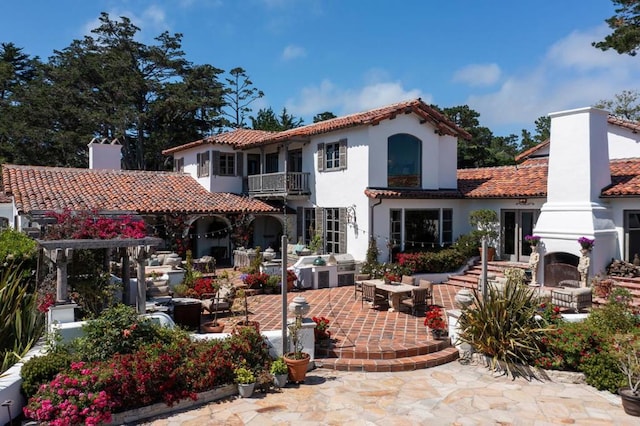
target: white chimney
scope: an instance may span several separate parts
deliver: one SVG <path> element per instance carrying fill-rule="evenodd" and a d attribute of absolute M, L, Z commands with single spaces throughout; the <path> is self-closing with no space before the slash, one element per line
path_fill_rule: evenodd
<path fill-rule="evenodd" d="M 106 139 L 100 140 L 95 138 L 88 144 L 89 150 L 89 169 L 104 169 L 121 170 L 121 151 L 122 147 L 116 138 L 110 142 Z"/>
<path fill-rule="evenodd" d="M 533 233 L 541 236 L 543 243 L 541 255 L 553 253 L 570 253 L 580 257 L 580 246 L 577 241 L 582 236 L 596 240 L 591 256 L 590 276 L 603 272 L 616 248 L 616 232 L 609 206 L 600 199 L 601 190 L 611 182 L 608 146 L 607 120 L 609 115 L 606 111 L 590 107 L 548 114 L 551 118 L 551 128 L 547 186 L 547 200 L 541 208 L 541 212 Z"/>

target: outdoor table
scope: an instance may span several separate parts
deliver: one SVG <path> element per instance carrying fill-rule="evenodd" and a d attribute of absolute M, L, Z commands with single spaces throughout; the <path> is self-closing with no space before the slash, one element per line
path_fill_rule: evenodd
<path fill-rule="evenodd" d="M 375 285 L 377 290 L 381 290 L 387 292 L 390 306 L 389 312 L 399 311 L 400 309 L 401 299 L 403 294 L 410 293 L 418 287 L 406 284 L 386 284 L 384 280 L 378 279 L 370 280 L 363 281 Z"/>

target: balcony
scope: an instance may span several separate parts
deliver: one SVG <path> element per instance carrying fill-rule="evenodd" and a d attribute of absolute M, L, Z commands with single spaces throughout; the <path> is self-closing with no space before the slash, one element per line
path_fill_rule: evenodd
<path fill-rule="evenodd" d="M 255 197 L 262 198 L 299 197 L 305 197 L 310 195 L 309 182 L 310 173 L 296 172 L 277 172 L 268 174 L 252 175 L 247 177 L 247 191 L 250 196 Z"/>

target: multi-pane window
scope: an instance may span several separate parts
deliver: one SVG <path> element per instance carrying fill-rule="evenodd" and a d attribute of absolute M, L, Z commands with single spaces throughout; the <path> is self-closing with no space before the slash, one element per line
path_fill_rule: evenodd
<path fill-rule="evenodd" d="M 403 226 L 404 230 L 403 241 L 404 250 L 409 250 L 413 248 L 428 248 L 443 245 L 448 245 L 452 243 L 453 231 L 452 227 L 453 221 L 453 213 L 452 209 L 406 209 L 404 212 L 404 219 Z M 398 234 L 396 223 L 401 220 L 400 210 L 391 210 L 391 238 L 395 239 Z"/>
<path fill-rule="evenodd" d="M 347 169 L 347 139 L 342 139 L 336 142 L 318 144 L 318 171 L 332 171 Z"/>
<path fill-rule="evenodd" d="M 450 245 L 453 241 L 453 213 L 452 209 L 442 209 L 442 230 L 441 234 L 442 236 L 441 243 L 445 245 Z"/>
<path fill-rule="evenodd" d="M 339 208 L 324 208 L 325 216 L 325 248 L 327 253 L 340 253 L 340 225 Z"/>
<path fill-rule="evenodd" d="M 209 151 L 205 151 L 207 152 L 197 154 L 197 161 L 198 165 L 197 176 L 200 177 L 208 177 L 210 168 L 210 155 Z"/>
<path fill-rule="evenodd" d="M 180 173 L 184 172 L 184 158 L 174 158 L 174 171 L 176 172 L 180 172 Z"/>
<path fill-rule="evenodd" d="M 235 176 L 235 154 L 231 153 L 220 153 L 219 158 L 219 174 L 225 176 Z"/>
<path fill-rule="evenodd" d="M 635 256 L 640 254 L 640 211 L 625 211 L 625 259 L 629 262 L 633 262 Z"/>
<path fill-rule="evenodd" d="M 326 169 L 334 169 L 339 168 L 340 164 L 339 157 L 339 143 L 330 143 L 326 145 L 325 150 L 326 160 L 325 165 Z"/>
<path fill-rule="evenodd" d="M 421 187 L 421 161 L 422 157 L 421 146 L 421 141 L 414 136 L 407 134 L 397 134 L 388 138 L 388 155 L 387 159 L 388 163 L 388 169 L 387 173 L 388 179 L 388 187 L 413 188 L 417 188 Z"/>
<path fill-rule="evenodd" d="M 391 244 L 395 245 L 399 245 L 401 241 L 402 235 L 401 237 L 402 225 L 402 211 L 398 209 L 394 209 L 390 211 L 390 236 Z"/>

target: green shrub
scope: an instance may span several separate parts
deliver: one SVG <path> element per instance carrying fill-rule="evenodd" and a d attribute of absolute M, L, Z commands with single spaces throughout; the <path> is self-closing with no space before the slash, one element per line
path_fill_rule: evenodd
<path fill-rule="evenodd" d="M 7 228 L 0 231 L 0 263 L 10 261 L 25 262 L 24 266 L 27 268 L 31 267 L 35 267 L 35 260 L 37 252 L 37 242 L 22 232 L 9 228 Z"/>
<path fill-rule="evenodd" d="M 29 291 L 28 278 L 28 272 L 19 264 L 11 263 L 0 272 L 0 373 L 5 371 L 27 352 L 40 337 L 44 329 L 44 316 L 37 310 L 38 300 L 36 293 Z"/>
<path fill-rule="evenodd" d="M 618 369 L 616 359 L 612 354 L 610 346 L 606 346 L 601 348 L 592 355 L 583 357 L 582 363 L 579 369 L 585 373 L 586 383 L 594 387 L 599 390 L 607 390 L 613 393 L 617 393 L 618 389 L 628 385 L 626 376 Z"/>
<path fill-rule="evenodd" d="M 466 261 L 467 257 L 455 249 L 449 248 L 438 251 L 432 251 L 413 253 L 401 253 L 397 255 L 398 263 L 402 266 L 410 269 L 412 273 L 440 273 L 454 271 L 460 268 Z"/>
<path fill-rule="evenodd" d="M 34 357 L 25 362 L 21 369 L 22 385 L 23 394 L 28 398 L 34 395 L 41 385 L 49 382 L 60 372 L 69 368 L 72 358 L 69 353 L 62 351 L 55 351 L 43 355 Z"/>
<path fill-rule="evenodd" d="M 490 285 L 487 291 L 487 298 L 482 298 L 475 290 L 473 306 L 464 310 L 459 320 L 460 330 L 459 339 L 463 342 L 469 343 L 475 350 L 491 358 L 491 368 L 504 370 L 512 375 L 525 373 L 527 369 L 540 354 L 543 339 L 547 330 L 535 318 L 537 304 L 536 293 L 526 286 L 506 284 L 503 295 Z"/>
<path fill-rule="evenodd" d="M 594 328 L 605 331 L 610 334 L 630 332 L 638 326 L 638 317 L 635 315 L 631 305 L 632 297 L 629 291 L 623 288 L 614 288 L 611 292 L 607 303 L 597 308 L 592 310 L 586 321 L 593 324 Z"/>
<path fill-rule="evenodd" d="M 74 347 L 80 358 L 86 361 L 106 360 L 115 354 L 125 354 L 134 352 L 143 345 L 155 342 L 166 342 L 171 339 L 171 334 L 158 325 L 145 318 L 140 317 L 134 307 L 120 304 L 103 311 L 98 318 L 88 321 L 83 327 L 84 335 L 74 341 Z"/>
<path fill-rule="evenodd" d="M 478 249 L 481 245 L 481 235 L 476 229 L 468 234 L 463 234 L 456 240 L 452 246 L 452 248 L 456 250 L 462 254 L 466 258 L 470 258 L 478 255 L 479 253 Z"/>

